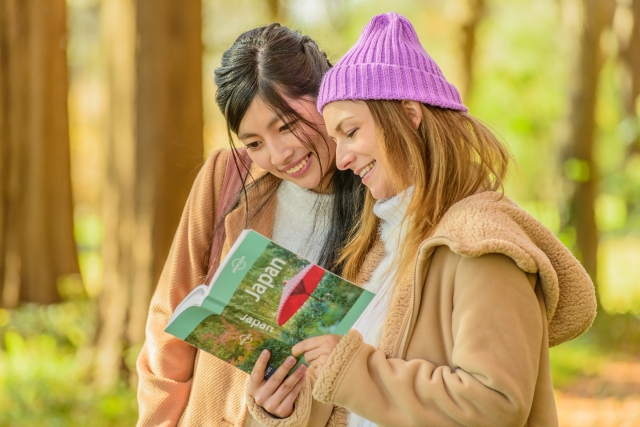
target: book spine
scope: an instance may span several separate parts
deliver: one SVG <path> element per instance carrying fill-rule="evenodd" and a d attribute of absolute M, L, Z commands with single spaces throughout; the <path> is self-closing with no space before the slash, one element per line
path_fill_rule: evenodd
<path fill-rule="evenodd" d="M 190 333 L 206 318 L 211 315 L 211 312 L 205 308 L 197 306 L 191 306 L 184 310 L 175 321 L 168 325 L 165 329 L 166 332 L 179 338 L 185 340 Z"/>

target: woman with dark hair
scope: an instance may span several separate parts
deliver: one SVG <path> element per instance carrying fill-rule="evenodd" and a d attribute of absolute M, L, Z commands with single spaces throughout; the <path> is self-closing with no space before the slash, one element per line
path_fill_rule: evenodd
<path fill-rule="evenodd" d="M 245 396 L 249 376 L 226 363 L 163 332 L 166 322 L 179 302 L 208 275 L 210 250 L 223 257 L 243 228 L 252 228 L 292 251 L 338 274 L 342 274 L 342 264 L 336 261 L 350 229 L 361 213 L 365 190 L 351 172 L 335 170 L 335 143 L 328 138 L 322 118 L 315 108 L 316 98 L 323 75 L 331 67 L 325 55 L 311 38 L 276 24 L 243 33 L 224 54 L 221 66 L 215 71 L 216 101 L 226 119 L 232 149 L 213 152 L 196 179 L 150 307 L 145 342 L 137 362 L 139 377 L 138 397 L 140 412 L 138 425 L 188 425 L 237 426 L 279 422 L 289 425 L 316 425 L 309 418 L 323 426 L 334 411 L 333 405 L 311 403 L 310 392 L 313 378 L 302 368 L 285 379 L 286 363 L 267 381 L 252 390 L 264 407 L 258 405 L 251 395 Z M 214 215 L 225 197 L 221 195 L 228 160 L 235 162 L 236 173 L 249 170 L 240 191 L 219 222 Z M 246 148 L 250 162 L 234 149 L 233 133 Z M 225 238 L 221 245 L 212 247 L 214 232 L 224 226 Z M 252 406 L 250 416 L 246 403 Z"/>

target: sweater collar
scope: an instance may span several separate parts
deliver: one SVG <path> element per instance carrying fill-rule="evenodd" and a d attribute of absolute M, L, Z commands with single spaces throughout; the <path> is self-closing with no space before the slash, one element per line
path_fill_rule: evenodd
<path fill-rule="evenodd" d="M 403 219 L 413 195 L 414 187 L 412 186 L 393 197 L 376 201 L 373 209 L 376 216 L 380 218 L 384 222 L 392 226 L 398 225 Z"/>
<path fill-rule="evenodd" d="M 278 191 L 279 195 L 285 196 L 286 199 L 295 201 L 294 203 L 302 205 L 313 205 L 317 203 L 330 204 L 333 200 L 333 194 L 321 194 L 301 187 L 287 180 L 282 180 L 279 186 Z"/>
<path fill-rule="evenodd" d="M 380 236 L 388 253 L 396 251 L 401 239 L 401 226 L 414 192 L 414 187 L 412 186 L 393 197 L 386 199 L 381 199 L 376 202 L 373 209 L 376 216 L 381 219 L 380 232 Z"/>

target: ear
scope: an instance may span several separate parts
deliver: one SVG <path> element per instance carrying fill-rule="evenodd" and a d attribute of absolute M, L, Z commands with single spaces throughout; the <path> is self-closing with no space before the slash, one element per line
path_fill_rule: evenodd
<path fill-rule="evenodd" d="M 402 100 L 401 105 L 404 111 L 407 115 L 411 121 L 414 129 L 417 130 L 422 120 L 422 112 L 421 103 L 416 101 L 408 100 Z"/>

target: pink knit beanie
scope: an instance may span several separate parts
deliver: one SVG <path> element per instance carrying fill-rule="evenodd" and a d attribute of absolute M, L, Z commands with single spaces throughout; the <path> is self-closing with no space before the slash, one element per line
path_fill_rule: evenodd
<path fill-rule="evenodd" d="M 469 112 L 463 104 L 458 90 L 446 80 L 438 66 L 423 48 L 411 23 L 404 17 L 396 13 L 388 13 L 375 16 L 366 26 L 357 42 L 334 67 L 325 74 L 319 92 L 317 107 L 321 114 L 326 104 L 340 100 L 372 100 L 376 99 L 397 100 L 412 100 L 438 107 Z"/>

